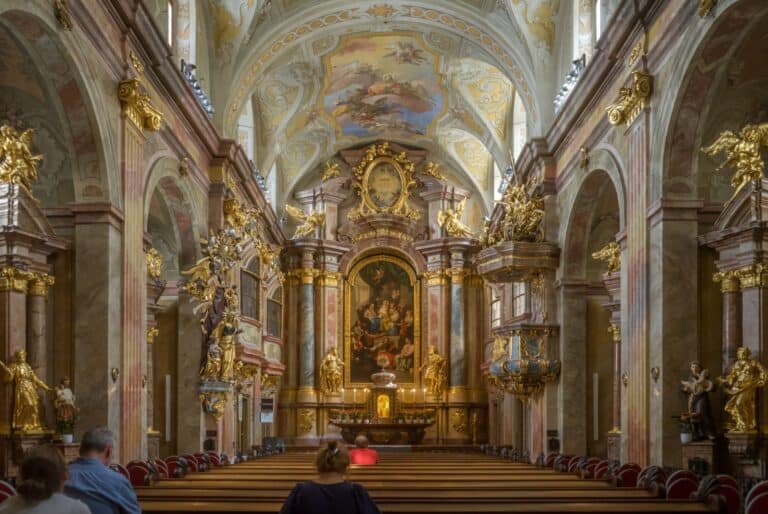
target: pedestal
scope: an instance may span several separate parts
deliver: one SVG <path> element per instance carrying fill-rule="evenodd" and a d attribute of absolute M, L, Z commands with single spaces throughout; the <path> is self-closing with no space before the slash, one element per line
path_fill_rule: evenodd
<path fill-rule="evenodd" d="M 62 453 L 64 457 L 65 462 L 69 463 L 79 457 L 79 453 L 80 443 L 55 443 L 55 445 Z"/>
<path fill-rule="evenodd" d="M 622 436 L 621 432 L 611 431 L 606 436 L 607 458 L 612 461 L 620 461 L 621 453 L 621 440 Z"/>
<path fill-rule="evenodd" d="M 691 470 L 702 475 L 711 474 L 717 472 L 716 447 L 715 442 L 710 440 L 703 440 L 701 441 L 693 441 L 682 445 L 682 468 Z"/>
<path fill-rule="evenodd" d="M 0 439 L 0 458 L 5 474 L 4 479 L 15 478 L 19 473 L 19 467 L 25 452 L 32 448 L 51 442 L 52 436 L 52 432 L 44 432 L 44 433 L 21 435 L 5 436 Z"/>
<path fill-rule="evenodd" d="M 147 435 L 147 441 L 148 455 L 149 459 L 155 459 L 160 457 L 160 442 L 161 432 L 154 430 L 148 430 Z"/>

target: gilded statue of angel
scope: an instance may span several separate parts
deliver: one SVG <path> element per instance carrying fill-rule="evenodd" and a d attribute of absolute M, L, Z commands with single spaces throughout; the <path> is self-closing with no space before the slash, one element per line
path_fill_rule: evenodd
<path fill-rule="evenodd" d="M 13 126 L 3 125 L 0 129 L 0 182 L 21 185 L 29 191 L 31 184 L 37 180 L 37 164 L 44 158 L 40 155 L 34 155 L 31 151 L 34 133 L 34 129 L 27 129 L 20 134 Z"/>
<path fill-rule="evenodd" d="M 225 224 L 236 229 L 242 229 L 246 224 L 248 220 L 241 203 L 235 198 L 229 198 L 224 200 L 223 205 L 224 220 Z"/>
<path fill-rule="evenodd" d="M 327 161 L 324 166 L 321 180 L 324 182 L 333 178 L 340 177 L 341 173 L 340 167 L 338 163 L 334 161 Z"/>
<path fill-rule="evenodd" d="M 445 178 L 440 169 L 439 164 L 432 162 L 427 162 L 421 171 L 425 174 L 433 177 L 444 182 Z"/>
<path fill-rule="evenodd" d="M 738 135 L 730 131 L 724 131 L 710 146 L 702 148 L 702 152 L 711 157 L 721 153 L 725 154 L 726 160 L 717 167 L 715 171 L 719 171 L 726 167 L 735 167 L 736 171 L 731 179 L 731 185 L 737 191 L 751 180 L 759 180 L 763 178 L 764 163 L 760 153 L 762 146 L 768 146 L 768 122 L 758 125 L 745 125 Z"/>
<path fill-rule="evenodd" d="M 591 255 L 593 259 L 604 261 L 607 263 L 606 273 L 613 273 L 620 270 L 621 266 L 621 251 L 620 246 L 616 241 L 610 242 Z"/>
<path fill-rule="evenodd" d="M 147 273 L 150 279 L 158 279 L 161 275 L 162 271 L 163 257 L 155 248 L 151 247 L 146 251 L 145 257 Z"/>
<path fill-rule="evenodd" d="M 455 210 L 451 209 L 440 210 L 437 215 L 438 224 L 442 229 L 443 227 L 449 237 L 474 237 L 472 231 L 461 220 L 466 202 L 466 197 L 457 205 Z"/>
<path fill-rule="evenodd" d="M 325 213 L 314 211 L 309 214 L 305 213 L 304 211 L 289 204 L 285 204 L 286 211 L 289 215 L 300 223 L 297 227 L 293 237 L 293 239 L 307 237 L 313 234 L 317 228 L 324 226 L 326 217 Z"/>

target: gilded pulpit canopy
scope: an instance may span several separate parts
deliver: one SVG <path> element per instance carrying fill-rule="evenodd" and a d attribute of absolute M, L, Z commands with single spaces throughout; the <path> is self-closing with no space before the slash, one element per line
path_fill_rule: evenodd
<path fill-rule="evenodd" d="M 754 432 L 757 426 L 756 415 L 756 390 L 765 386 L 768 379 L 765 367 L 756 359 L 752 358 L 750 350 L 744 346 L 737 349 L 737 359 L 726 375 L 717 379 L 723 386 L 724 391 L 730 396 L 725 406 L 725 410 L 731 421 L 725 427 L 731 432 Z"/>

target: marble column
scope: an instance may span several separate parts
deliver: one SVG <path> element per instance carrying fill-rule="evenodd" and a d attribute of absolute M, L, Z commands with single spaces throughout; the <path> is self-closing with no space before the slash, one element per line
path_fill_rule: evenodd
<path fill-rule="evenodd" d="M 47 300 L 49 287 L 53 285 L 55 278 L 45 273 L 33 273 L 29 283 L 27 323 L 27 359 L 30 365 L 43 380 L 47 380 L 48 374 L 48 362 L 46 334 L 46 320 Z"/>
<path fill-rule="evenodd" d="M 452 267 L 447 271 L 451 278 L 450 293 L 451 297 L 450 308 L 451 321 L 449 361 L 450 365 L 449 388 L 465 388 L 467 384 L 466 379 L 466 359 L 465 322 L 465 294 L 464 279 L 467 271 L 461 267 Z"/>
<path fill-rule="evenodd" d="M 155 428 L 155 385 L 157 381 L 155 375 L 155 355 L 154 344 L 159 334 L 159 330 L 156 316 L 160 309 L 157 301 L 162 293 L 165 283 L 156 279 L 150 279 L 147 283 L 146 289 L 147 297 L 146 301 L 147 307 L 146 352 L 146 372 L 145 376 L 147 429 L 146 435 L 147 439 L 147 450 L 149 458 L 159 458 L 160 434 Z"/>
<path fill-rule="evenodd" d="M 310 251 L 302 251 L 301 267 L 295 271 L 299 279 L 299 299 L 298 353 L 299 365 L 298 390 L 296 394 L 296 407 L 300 407 L 296 421 L 296 434 L 303 439 L 315 440 L 317 436 L 317 421 L 316 354 L 315 289 L 314 282 L 319 270 L 314 269 L 314 254 Z"/>
<path fill-rule="evenodd" d="M 586 324 L 587 316 L 586 285 L 581 283 L 570 284 L 560 284 L 560 303 L 562 315 L 560 326 L 569 328 L 560 332 L 560 349 L 559 356 L 562 368 L 557 395 L 547 401 L 556 401 L 558 414 L 557 430 L 560 437 L 562 454 L 585 455 L 587 448 L 587 378 L 584 372 L 587 357 Z M 551 388 L 547 387 L 547 394 Z"/>
<path fill-rule="evenodd" d="M 119 441 L 122 461 L 127 462 L 134 459 L 145 459 L 147 455 L 146 440 L 146 396 L 141 384 L 146 372 L 146 356 L 145 339 L 146 335 L 145 288 L 145 258 L 143 246 L 144 234 L 144 184 L 145 180 L 144 147 L 145 137 L 141 120 L 124 110 L 122 121 L 121 175 L 123 179 L 123 209 L 124 215 L 122 249 L 123 256 L 122 279 L 122 368 L 120 376 L 122 395 L 121 427 L 122 433 Z"/>
<path fill-rule="evenodd" d="M 176 418 L 174 438 L 176 442 L 176 454 L 196 453 L 202 449 L 205 432 L 205 415 L 198 397 L 198 386 L 200 382 L 199 370 L 201 366 L 202 340 L 199 318 L 194 312 L 194 303 L 187 292 L 180 290 L 178 300 L 178 341 L 176 358 L 177 362 L 175 381 L 171 386 L 175 392 Z"/>
<path fill-rule="evenodd" d="M 721 284 L 721 291 L 723 295 L 723 322 L 722 361 L 722 370 L 725 374 L 731 363 L 735 361 L 737 348 L 742 345 L 742 305 L 739 279 L 735 271 L 717 272 L 712 279 Z"/>

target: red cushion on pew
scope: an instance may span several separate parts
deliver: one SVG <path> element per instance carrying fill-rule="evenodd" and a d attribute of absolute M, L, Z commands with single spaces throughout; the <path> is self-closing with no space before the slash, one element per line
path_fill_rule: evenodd
<path fill-rule="evenodd" d="M 756 484 L 748 493 L 745 500 L 745 504 L 749 504 L 750 501 L 755 497 L 763 494 L 768 493 L 768 481 L 763 481 Z"/>
<path fill-rule="evenodd" d="M 765 514 L 768 510 L 768 492 L 755 495 L 751 495 L 748 503 L 745 510 L 745 514 Z"/>
<path fill-rule="evenodd" d="M 690 499 L 692 494 L 696 492 L 698 488 L 699 482 L 686 477 L 682 477 L 670 482 L 668 481 L 666 486 L 667 498 L 669 500 L 686 500 Z"/>

